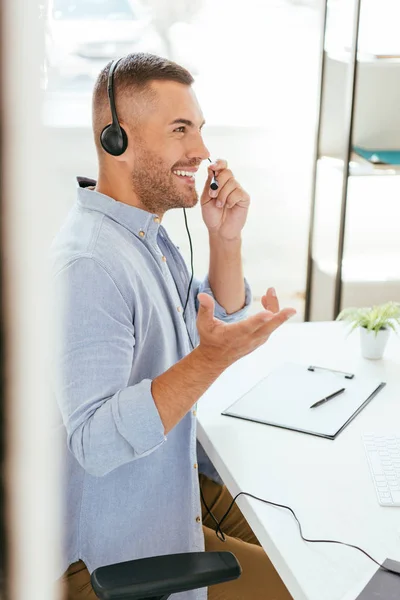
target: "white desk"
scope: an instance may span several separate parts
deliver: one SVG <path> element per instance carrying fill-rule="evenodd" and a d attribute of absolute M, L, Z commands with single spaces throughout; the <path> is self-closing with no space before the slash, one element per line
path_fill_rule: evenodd
<path fill-rule="evenodd" d="M 347 327 L 341 323 L 303 323 L 283 325 L 265 345 L 231 366 L 204 395 L 198 405 L 198 437 L 233 496 L 242 491 L 292 507 L 301 522 L 304 537 L 344 541 L 360 546 L 380 562 L 389 557 L 400 561 L 400 508 L 383 508 L 378 505 L 360 435 L 367 431 L 391 431 L 400 429 L 400 339 L 392 333 L 383 361 L 362 360 L 359 348 L 359 332 L 354 332 L 346 339 Z M 287 360 L 352 372 L 360 376 L 366 372 L 379 377 L 388 384 L 334 441 L 220 415 L 222 411 L 271 370 Z M 357 550 L 335 544 L 308 544 L 301 539 L 296 521 L 289 511 L 271 506 L 241 495 L 238 504 L 281 576 L 295 600 L 354 600 L 378 567 Z"/>

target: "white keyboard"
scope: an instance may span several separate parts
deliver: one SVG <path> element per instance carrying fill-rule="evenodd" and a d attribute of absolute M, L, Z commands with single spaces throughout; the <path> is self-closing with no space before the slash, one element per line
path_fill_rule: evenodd
<path fill-rule="evenodd" d="M 381 435 L 370 433 L 362 436 L 367 457 L 379 504 L 383 506 L 400 506 L 400 433 Z"/>

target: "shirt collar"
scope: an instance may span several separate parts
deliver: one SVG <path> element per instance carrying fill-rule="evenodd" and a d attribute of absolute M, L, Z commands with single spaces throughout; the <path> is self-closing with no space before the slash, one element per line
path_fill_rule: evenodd
<path fill-rule="evenodd" d="M 77 177 L 78 189 L 78 196 L 77 201 L 79 205 L 86 209 L 97 211 L 109 217 L 129 230 L 137 237 L 142 240 L 151 240 L 156 241 L 160 224 L 160 219 L 157 214 L 151 213 L 142 209 L 117 201 L 108 196 L 89 188 L 96 185 L 96 181 L 85 177 Z"/>

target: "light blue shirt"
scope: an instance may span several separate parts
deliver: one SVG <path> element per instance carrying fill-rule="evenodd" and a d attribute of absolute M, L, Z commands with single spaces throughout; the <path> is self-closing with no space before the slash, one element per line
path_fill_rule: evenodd
<path fill-rule="evenodd" d="M 75 561 L 83 559 L 90 572 L 102 565 L 157 555 L 204 550 L 197 463 L 200 471 L 218 480 L 218 476 L 201 447 L 196 445 L 196 418 L 194 408 L 166 435 L 151 392 L 151 382 L 191 351 L 188 331 L 194 344 L 198 344 L 196 325 L 199 291 L 212 294 L 207 278 L 201 283 L 194 279 L 184 321 L 183 312 L 190 276 L 180 251 L 172 242 L 156 215 L 122 203 L 88 188 L 96 183 L 81 178 L 77 201 L 52 245 L 52 261 L 61 332 L 56 354 L 58 376 L 55 385 L 55 391 L 62 418 L 59 430 L 65 438 L 65 501 L 64 571 Z M 215 316 L 225 322 L 236 321 L 243 317 L 251 300 L 251 292 L 246 281 L 246 307 L 231 316 L 216 302 Z M 206 589 L 176 595 L 177 600 L 206 600 Z"/>

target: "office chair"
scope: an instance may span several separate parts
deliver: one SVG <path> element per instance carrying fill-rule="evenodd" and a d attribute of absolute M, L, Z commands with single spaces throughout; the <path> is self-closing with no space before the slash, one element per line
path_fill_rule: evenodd
<path fill-rule="evenodd" d="M 96 595 L 102 600 L 167 600 L 171 594 L 200 588 L 237 579 L 241 573 L 241 568 L 235 556 L 229 552 L 195 552 L 160 556 L 123 562 L 97 568 L 91 573 L 91 582 Z"/>

